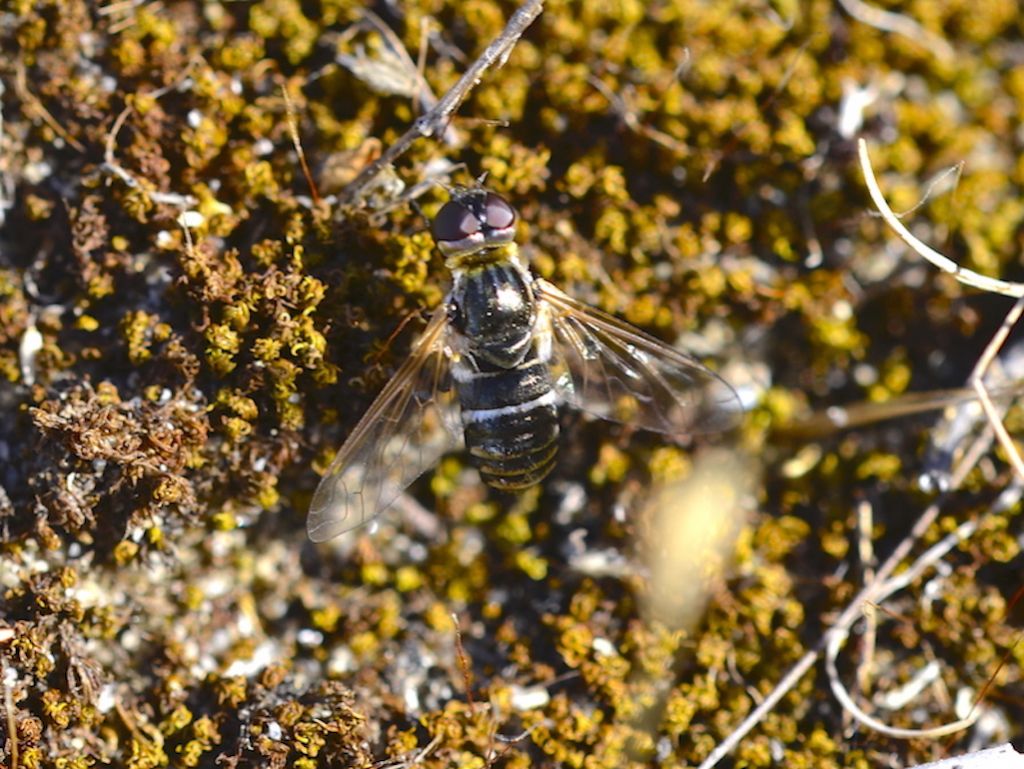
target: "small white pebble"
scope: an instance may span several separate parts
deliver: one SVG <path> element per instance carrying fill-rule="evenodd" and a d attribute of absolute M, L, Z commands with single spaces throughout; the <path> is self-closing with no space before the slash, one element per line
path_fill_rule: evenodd
<path fill-rule="evenodd" d="M 199 211 L 193 210 L 189 210 L 182 213 L 178 218 L 178 223 L 182 226 L 191 229 L 195 229 L 205 223 L 205 217 Z"/>
<path fill-rule="evenodd" d="M 847 301 L 843 300 L 839 300 L 834 303 L 831 309 L 831 313 L 834 318 L 841 321 L 845 321 L 850 320 L 853 316 L 853 309 L 851 304 Z"/>
<path fill-rule="evenodd" d="M 329 676 L 337 677 L 350 672 L 356 668 L 355 658 L 351 650 L 346 646 L 338 646 L 333 651 L 327 663 L 327 672 Z"/>
<path fill-rule="evenodd" d="M 38 162 L 31 162 L 27 164 L 22 168 L 21 173 L 22 178 L 30 185 L 38 185 L 52 174 L 52 166 L 43 160 Z"/>
<path fill-rule="evenodd" d="M 114 684 L 106 684 L 101 690 L 97 699 L 96 706 L 99 712 L 104 713 L 108 713 L 115 707 L 117 702 L 116 693 L 116 688 Z"/>
<path fill-rule="evenodd" d="M 550 696 L 547 689 L 541 686 L 525 687 L 511 686 L 511 704 L 512 708 L 520 712 L 539 709 L 547 705 L 550 701 Z"/>
<path fill-rule="evenodd" d="M 618 651 L 612 642 L 608 639 L 601 637 L 595 637 L 592 642 L 592 647 L 596 654 L 605 657 L 611 657 L 618 656 Z"/>
<path fill-rule="evenodd" d="M 31 386 L 36 382 L 36 357 L 43 347 L 44 341 L 43 336 L 32 321 L 23 332 L 19 347 L 19 362 L 22 378 L 25 384 Z"/>
<path fill-rule="evenodd" d="M 297 642 L 301 645 L 307 647 L 313 647 L 320 646 L 323 642 L 324 637 L 322 632 L 311 628 L 303 628 L 297 632 Z"/>

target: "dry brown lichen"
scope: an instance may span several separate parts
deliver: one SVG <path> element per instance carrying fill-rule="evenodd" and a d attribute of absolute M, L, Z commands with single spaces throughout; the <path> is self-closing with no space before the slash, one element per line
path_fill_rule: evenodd
<path fill-rule="evenodd" d="M 208 423 L 200 404 L 171 396 L 154 403 L 140 398 L 126 404 L 112 385 L 102 384 L 95 389 L 87 385 L 70 390 L 32 410 L 31 417 L 39 438 L 31 481 L 39 511 L 36 525 L 41 531 L 58 527 L 71 535 L 83 535 L 88 542 L 100 531 L 107 547 L 127 535 L 126 527 L 162 517 L 169 511 L 194 516 L 197 504 L 194 488 L 187 475 L 199 465 L 207 441 Z"/>

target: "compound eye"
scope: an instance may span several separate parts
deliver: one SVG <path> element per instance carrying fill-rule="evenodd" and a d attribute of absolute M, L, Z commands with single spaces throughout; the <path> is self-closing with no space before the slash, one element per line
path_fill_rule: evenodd
<path fill-rule="evenodd" d="M 505 229 L 512 226 L 516 218 L 516 212 L 509 203 L 495 193 L 488 192 L 485 201 L 485 222 L 488 227 L 496 230 Z"/>
<path fill-rule="evenodd" d="M 432 233 L 436 242 L 456 242 L 469 237 L 480 230 L 480 223 L 475 215 L 459 202 L 450 201 L 442 207 L 432 223 Z"/>

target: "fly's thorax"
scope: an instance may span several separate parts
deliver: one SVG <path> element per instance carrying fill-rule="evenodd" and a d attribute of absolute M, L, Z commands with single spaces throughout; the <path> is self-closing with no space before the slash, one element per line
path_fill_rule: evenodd
<path fill-rule="evenodd" d="M 461 251 L 448 251 L 442 250 L 445 256 L 445 266 L 454 274 L 479 269 L 487 266 L 509 262 L 521 265 L 521 259 L 517 244 L 513 242 L 506 242 L 501 244 L 484 246 L 480 245 Z"/>
<path fill-rule="evenodd" d="M 481 367 L 513 368 L 521 363 L 531 348 L 538 309 L 530 274 L 517 260 L 505 260 L 455 272 L 455 284 L 450 296 L 449 316 L 452 327 L 462 338 L 462 343 L 467 354 Z"/>

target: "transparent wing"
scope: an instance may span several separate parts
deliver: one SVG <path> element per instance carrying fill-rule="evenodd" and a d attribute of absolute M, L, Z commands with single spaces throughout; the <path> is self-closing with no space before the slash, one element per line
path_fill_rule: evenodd
<path fill-rule="evenodd" d="M 570 297 L 546 281 L 538 278 L 535 285 L 542 303 L 550 314 L 550 332 L 553 343 L 552 366 L 558 392 L 569 404 L 600 418 L 638 426 L 651 431 L 674 435 L 719 431 L 734 426 L 743 410 L 739 397 L 730 385 L 694 358 L 676 350 L 630 325 Z"/>
<path fill-rule="evenodd" d="M 442 454 L 459 446 L 461 435 L 457 398 L 451 386 L 449 360 L 445 347 L 447 335 L 447 313 L 444 306 L 435 312 L 412 353 L 374 402 L 339 451 L 313 496 L 307 520 L 308 536 L 315 542 L 325 541 L 361 525 L 390 507 L 408 485 L 436 463 Z"/>

